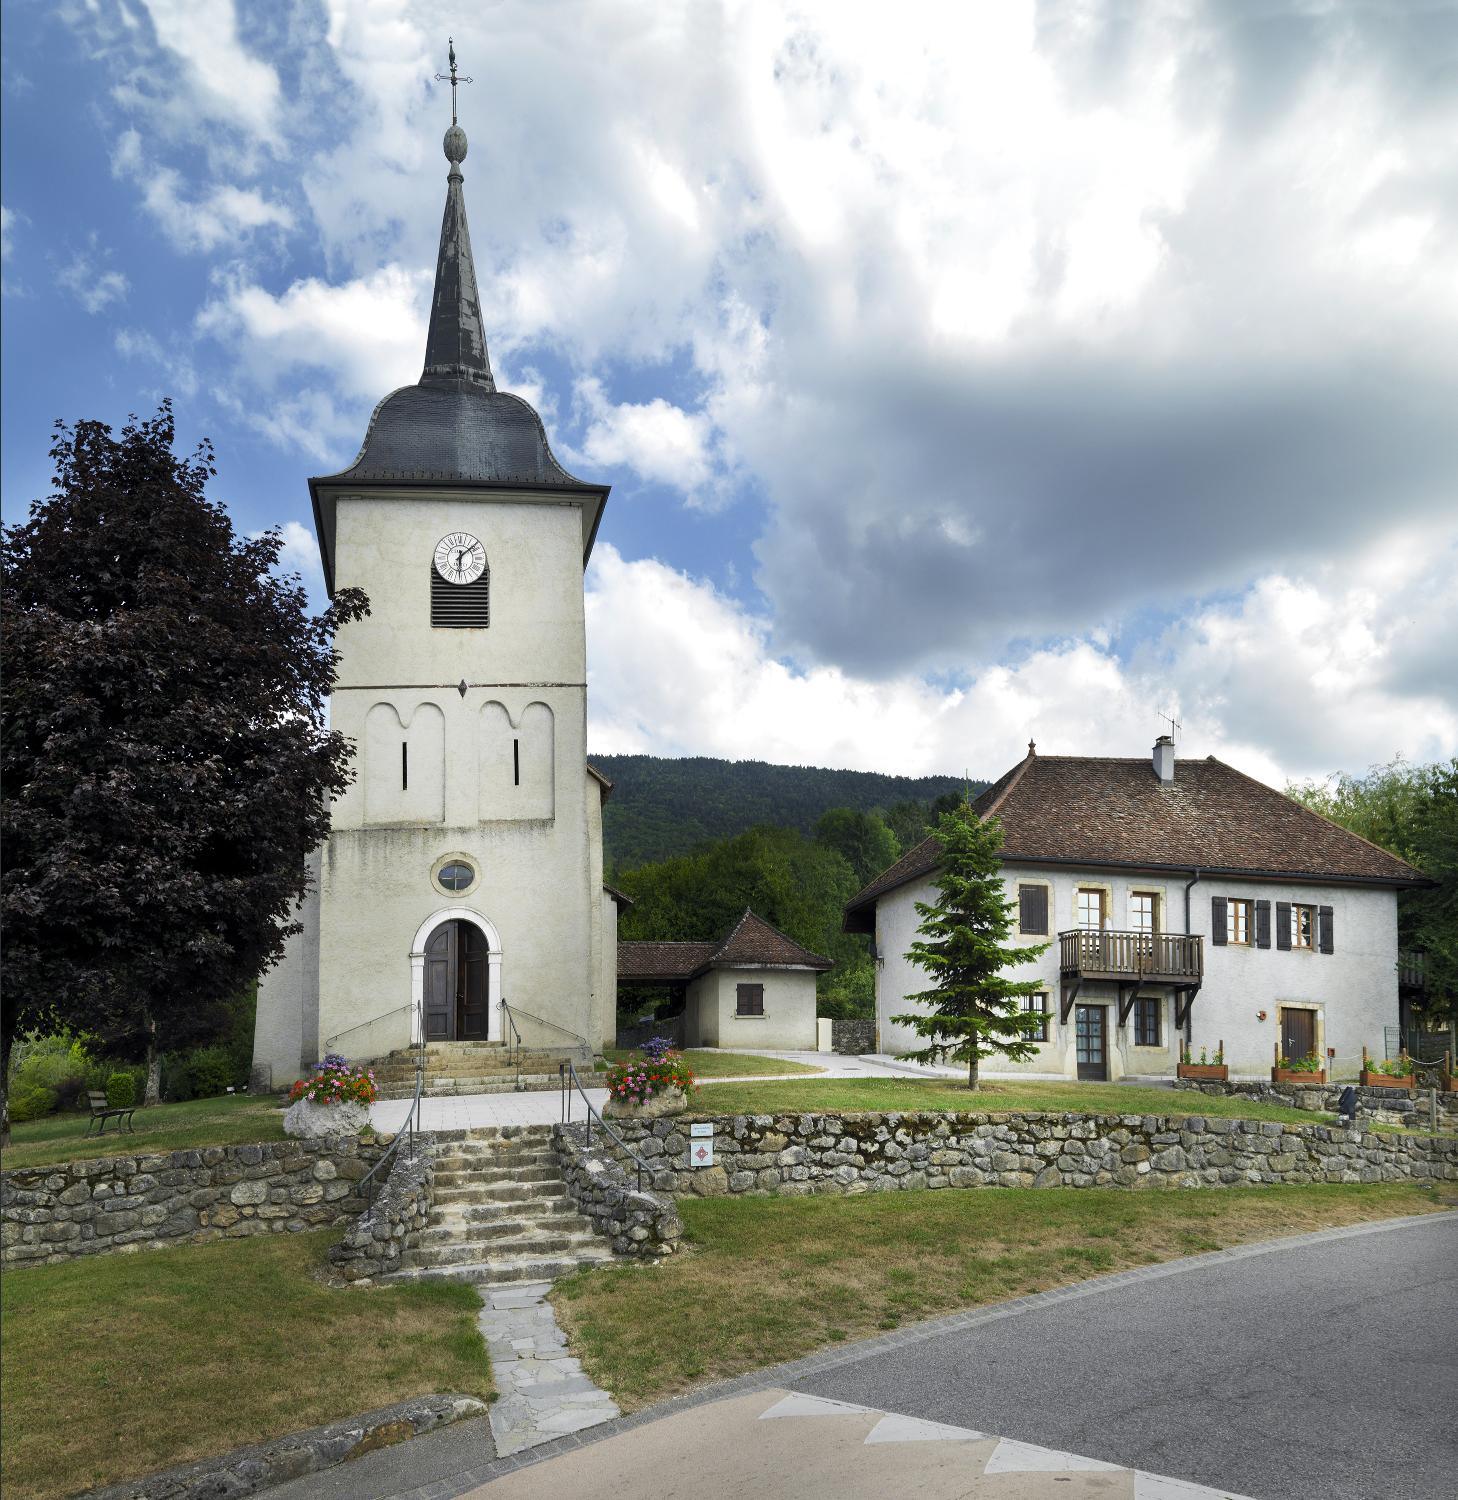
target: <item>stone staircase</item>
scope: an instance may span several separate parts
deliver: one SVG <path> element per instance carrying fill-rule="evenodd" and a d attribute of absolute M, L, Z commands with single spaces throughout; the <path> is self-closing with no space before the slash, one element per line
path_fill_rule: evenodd
<path fill-rule="evenodd" d="M 586 1073 L 580 1048 L 523 1048 L 512 1052 L 499 1042 L 457 1041 L 427 1044 L 424 1089 L 425 1096 L 474 1095 L 516 1091 L 519 1083 L 523 1090 L 556 1089 L 559 1085 L 558 1062 L 568 1059 L 574 1061 L 580 1075 Z M 410 1049 L 391 1053 L 373 1066 L 382 1099 L 405 1099 L 413 1097 L 415 1078 L 415 1053 Z"/>
<path fill-rule="evenodd" d="M 416 1247 L 406 1251 L 392 1280 L 459 1280 L 491 1284 L 550 1281 L 582 1265 L 612 1260 L 612 1249 L 568 1198 L 551 1145 L 550 1126 L 521 1126 L 454 1132 L 436 1137 L 433 1211 Z"/>

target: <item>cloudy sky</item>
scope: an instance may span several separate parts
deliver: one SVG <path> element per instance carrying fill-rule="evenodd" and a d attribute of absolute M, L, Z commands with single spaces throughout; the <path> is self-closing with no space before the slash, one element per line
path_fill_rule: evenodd
<path fill-rule="evenodd" d="M 448 91 L 433 81 L 452 31 L 462 65 L 468 211 L 498 383 L 537 404 L 567 467 L 614 487 L 588 579 L 593 749 L 745 757 L 911 773 L 1001 774 L 1033 736 L 1045 753 L 1144 754 L 1166 710 L 1180 717 L 1182 754 L 1216 754 L 1271 780 L 1458 753 L 1458 4 L 1427 0 L 934 4 L 577 0 L 8 0 L 4 8 L 4 498 L 11 519 L 46 488 L 53 418 L 121 418 L 172 394 L 186 441 L 210 434 L 222 460 L 217 488 L 244 530 L 284 527 L 290 560 L 321 590 L 304 478 L 348 463 L 376 399 L 418 377 L 443 194 Z"/>

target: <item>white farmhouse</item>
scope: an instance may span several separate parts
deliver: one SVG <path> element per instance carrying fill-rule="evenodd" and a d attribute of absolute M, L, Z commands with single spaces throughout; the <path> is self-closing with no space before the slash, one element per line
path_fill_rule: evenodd
<path fill-rule="evenodd" d="M 314 857 L 314 889 L 298 916 L 303 929 L 259 986 L 254 1075 L 278 1087 L 299 1076 L 327 1050 L 375 1058 L 422 1036 L 429 1042 L 497 1042 L 512 1022 L 531 1046 L 595 1049 L 614 1040 L 617 906 L 603 886 L 601 809 L 610 784 L 586 762 L 586 675 L 583 577 L 609 487 L 577 480 L 557 463 L 537 413 L 520 397 L 497 390 L 489 364 L 462 192 L 466 134 L 453 123 L 443 143 L 450 168 L 423 374 L 375 407 L 359 457 L 344 471 L 309 481 L 327 587 L 359 587 L 369 596 L 370 615 L 341 629 L 331 725 L 356 745 L 355 782 L 332 806 L 332 834 Z"/>
<path fill-rule="evenodd" d="M 1399 1023 L 1396 892 L 1427 882 L 1401 860 L 1216 759 L 1177 762 L 1173 740 L 1161 736 L 1151 760 L 1037 755 L 1036 749 L 974 801 L 977 813 L 1004 825 L 1003 880 L 1014 910 L 1013 943 L 1050 945 L 1039 960 L 1010 972 L 1044 984 L 1030 1006 L 1045 1013 L 1041 1044 L 1028 1062 L 991 1059 L 983 1071 L 1087 1079 L 1174 1075 L 1182 1043 L 1212 1056 L 1221 1044 L 1232 1077 L 1268 1076 L 1275 1056 L 1322 1058 L 1329 1076 L 1355 1072 L 1364 1045 L 1381 1055 L 1385 1030 Z M 905 997 L 930 987 L 926 974 L 905 959 L 919 926 L 915 902 L 934 902 L 938 843 L 928 837 L 859 893 L 846 908 L 845 928 L 875 937 L 879 1048 L 896 1054 L 923 1045 L 911 1028 L 890 1018 L 918 1009 Z"/>

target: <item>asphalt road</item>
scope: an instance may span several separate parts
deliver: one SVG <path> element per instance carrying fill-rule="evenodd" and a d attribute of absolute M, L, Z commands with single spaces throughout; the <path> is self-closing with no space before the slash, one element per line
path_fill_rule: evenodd
<path fill-rule="evenodd" d="M 1107 1290 L 875 1354 L 808 1379 L 784 1382 L 797 1390 L 982 1430 L 1270 1500 L 1381 1497 L 1385 1500 L 1447 1500 L 1458 1488 L 1458 1215 L 1285 1249 Z"/>

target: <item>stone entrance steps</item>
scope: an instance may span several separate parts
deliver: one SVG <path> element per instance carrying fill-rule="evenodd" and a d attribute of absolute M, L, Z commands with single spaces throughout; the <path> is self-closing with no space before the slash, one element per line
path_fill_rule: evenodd
<path fill-rule="evenodd" d="M 427 1280 L 448 1279 L 487 1284 L 552 1280 L 582 1265 L 612 1260 L 611 1249 L 567 1196 L 550 1143 L 550 1127 L 507 1127 L 475 1132 L 437 1144 L 433 1210 L 428 1224 L 392 1279 Z"/>
<path fill-rule="evenodd" d="M 422 1093 L 431 1097 L 545 1090 L 559 1087 L 559 1062 L 571 1058 L 582 1072 L 580 1053 L 577 1049 L 523 1048 L 512 1054 L 501 1042 L 451 1042 L 427 1044 Z M 373 1069 L 383 1099 L 412 1098 L 415 1084 L 415 1057 L 412 1051 L 397 1051 L 380 1060 Z"/>

